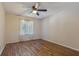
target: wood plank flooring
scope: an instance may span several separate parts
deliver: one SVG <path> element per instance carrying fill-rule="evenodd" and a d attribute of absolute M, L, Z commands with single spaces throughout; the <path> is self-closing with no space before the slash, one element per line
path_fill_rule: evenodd
<path fill-rule="evenodd" d="M 38 40 L 31 40 L 22 42 L 14 43 L 7 44 L 2 53 L 2 56 L 79 56 L 79 52 L 65 47 L 61 46 L 57 44 L 46 41 L 41 39 L 36 39 Z"/>

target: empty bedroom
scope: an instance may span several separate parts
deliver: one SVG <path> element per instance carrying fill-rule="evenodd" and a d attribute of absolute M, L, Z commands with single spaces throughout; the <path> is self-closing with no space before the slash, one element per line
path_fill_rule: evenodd
<path fill-rule="evenodd" d="M 0 2 L 0 55 L 3 56 L 79 56 L 79 2 Z"/>

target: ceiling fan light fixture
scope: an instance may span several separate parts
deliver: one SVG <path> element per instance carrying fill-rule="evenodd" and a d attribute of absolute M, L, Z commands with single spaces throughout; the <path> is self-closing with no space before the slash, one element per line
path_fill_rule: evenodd
<path fill-rule="evenodd" d="M 33 10 L 32 13 L 36 14 L 38 12 L 35 10 Z"/>

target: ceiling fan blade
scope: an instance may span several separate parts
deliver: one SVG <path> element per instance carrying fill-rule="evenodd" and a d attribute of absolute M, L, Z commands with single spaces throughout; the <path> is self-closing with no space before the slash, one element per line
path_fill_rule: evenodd
<path fill-rule="evenodd" d="M 39 6 L 39 2 L 35 3 L 32 7 L 33 10 L 37 10 L 37 9 Z"/>
<path fill-rule="evenodd" d="M 47 9 L 39 9 L 36 11 L 45 11 L 46 13 Z"/>
<path fill-rule="evenodd" d="M 33 11 L 34 10 L 36 10 L 38 9 L 34 7 L 36 6 L 32 6 Z"/>
<path fill-rule="evenodd" d="M 39 16 L 39 15 L 38 11 L 36 14 Z"/>

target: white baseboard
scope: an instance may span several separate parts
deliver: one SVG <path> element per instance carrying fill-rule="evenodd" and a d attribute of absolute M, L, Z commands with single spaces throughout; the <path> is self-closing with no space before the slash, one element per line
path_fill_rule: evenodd
<path fill-rule="evenodd" d="M 71 47 L 71 46 L 66 45 L 55 42 L 54 41 L 46 40 L 47 41 L 58 44 L 59 45 L 69 48 L 74 50 L 79 51 L 79 49 Z M 44 38 L 44 40 L 45 40 L 45 39 Z"/>
<path fill-rule="evenodd" d="M 4 51 L 5 46 L 6 45 L 0 47 L 0 54 L 1 56 L 3 49 Z"/>
<path fill-rule="evenodd" d="M 69 48 L 74 50 L 79 51 L 79 49 L 75 48 L 72 47 L 67 45 L 59 44 L 59 45 Z M 56 44 L 57 44 L 57 43 L 56 42 Z"/>

